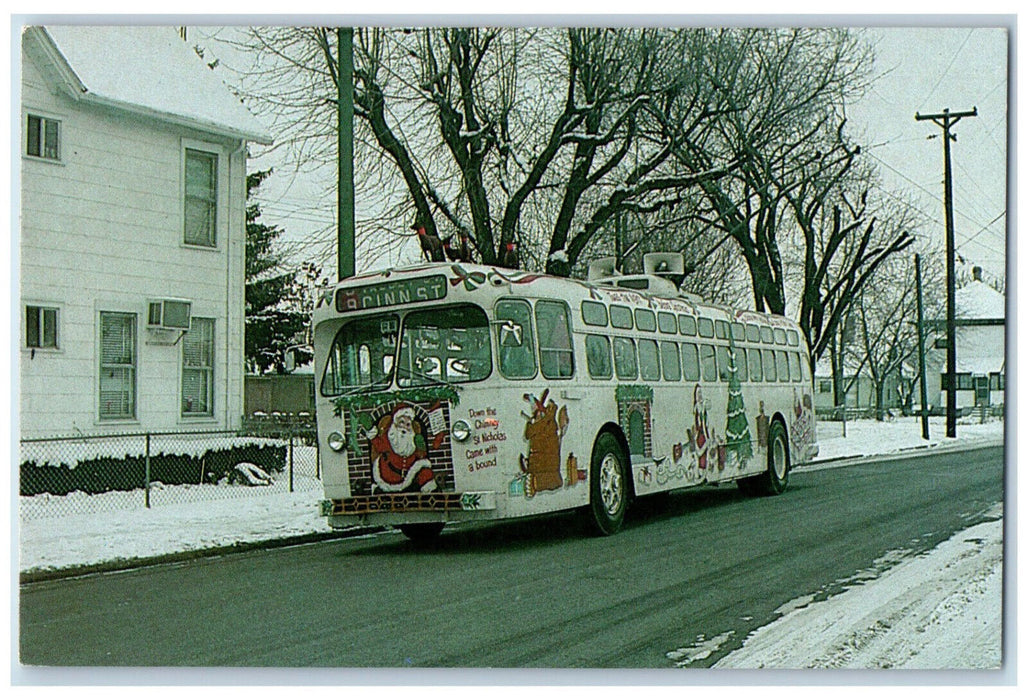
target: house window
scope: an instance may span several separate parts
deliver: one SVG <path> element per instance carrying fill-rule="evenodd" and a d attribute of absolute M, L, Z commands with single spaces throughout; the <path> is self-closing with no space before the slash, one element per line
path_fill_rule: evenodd
<path fill-rule="evenodd" d="M 182 416 L 213 416 L 214 319 L 193 317 L 191 321 L 190 329 L 182 339 Z"/>
<path fill-rule="evenodd" d="M 25 334 L 26 348 L 45 348 L 54 349 L 58 348 L 58 308 L 28 305 L 26 309 L 25 324 Z"/>
<path fill-rule="evenodd" d="M 974 387 L 972 376 L 970 373 L 956 373 L 956 390 L 972 390 Z M 946 373 L 941 373 L 941 379 L 940 386 L 941 390 L 945 391 L 949 389 L 948 374 Z"/>
<path fill-rule="evenodd" d="M 184 240 L 186 244 L 212 247 L 216 246 L 217 196 L 218 185 L 217 154 L 190 149 L 186 149 L 185 156 Z"/>
<path fill-rule="evenodd" d="M 136 417 L 136 364 L 137 360 L 136 345 L 136 315 L 127 313 L 100 312 L 100 367 L 99 390 L 99 415 L 101 419 L 130 419 Z"/>
<path fill-rule="evenodd" d="M 53 119 L 30 114 L 27 117 L 27 146 L 26 151 L 27 155 L 52 160 L 60 160 L 60 121 Z"/>

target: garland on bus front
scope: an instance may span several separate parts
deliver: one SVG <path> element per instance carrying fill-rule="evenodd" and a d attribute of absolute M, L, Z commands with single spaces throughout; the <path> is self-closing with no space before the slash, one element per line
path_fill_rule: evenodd
<path fill-rule="evenodd" d="M 427 386 L 429 387 L 414 388 L 398 391 L 390 391 L 370 393 L 360 393 L 338 397 L 332 401 L 335 408 L 334 413 L 335 417 L 341 417 L 344 410 L 349 412 L 355 410 L 371 407 L 375 407 L 402 401 L 416 403 L 445 400 L 451 402 L 457 401 L 458 395 L 456 388 L 449 386 Z"/>

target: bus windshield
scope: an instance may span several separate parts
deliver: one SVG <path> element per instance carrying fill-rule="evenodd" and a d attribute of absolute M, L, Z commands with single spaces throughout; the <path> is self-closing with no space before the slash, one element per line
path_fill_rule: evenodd
<path fill-rule="evenodd" d="M 335 396 L 354 388 L 388 384 L 393 368 L 400 320 L 398 314 L 384 314 L 354 320 L 347 323 L 337 333 L 330 351 L 324 376 L 321 385 L 321 393 L 326 396 Z"/>
<path fill-rule="evenodd" d="M 322 396 L 335 396 L 364 387 L 386 388 L 390 383 L 395 369 L 397 384 L 401 387 L 477 381 L 488 377 L 491 372 L 491 354 L 488 319 L 482 309 L 472 304 L 413 311 L 403 319 L 402 339 L 400 335 L 401 317 L 394 313 L 376 315 L 347 322 L 337 333 L 328 357 L 326 369 L 321 384 Z M 399 361 L 395 360 L 399 344 Z"/>
<path fill-rule="evenodd" d="M 413 312 L 405 317 L 397 369 L 397 385 L 407 387 L 438 383 L 470 382 L 485 379 L 491 372 L 491 354 L 488 319 L 482 309 L 473 305 L 461 305 Z"/>

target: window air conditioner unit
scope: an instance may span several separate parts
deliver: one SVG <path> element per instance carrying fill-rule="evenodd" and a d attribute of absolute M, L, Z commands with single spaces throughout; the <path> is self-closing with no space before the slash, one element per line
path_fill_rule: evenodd
<path fill-rule="evenodd" d="M 173 299 L 162 299 L 149 301 L 148 327 L 152 329 L 158 329 L 188 331 L 190 327 L 191 315 L 191 302 L 187 300 Z"/>

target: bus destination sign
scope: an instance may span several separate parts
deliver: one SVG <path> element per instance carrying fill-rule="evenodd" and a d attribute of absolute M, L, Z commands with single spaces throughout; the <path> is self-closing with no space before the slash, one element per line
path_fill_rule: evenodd
<path fill-rule="evenodd" d="M 341 313 L 357 311 L 408 303 L 438 300 L 445 298 L 447 290 L 445 277 L 441 275 L 436 276 L 398 280 L 338 290 L 336 297 L 336 310 Z"/>

